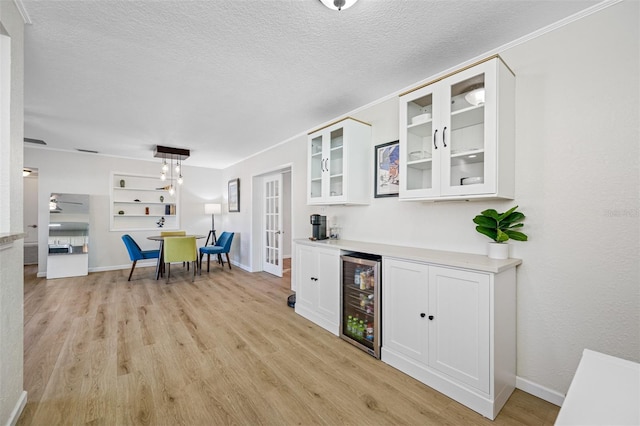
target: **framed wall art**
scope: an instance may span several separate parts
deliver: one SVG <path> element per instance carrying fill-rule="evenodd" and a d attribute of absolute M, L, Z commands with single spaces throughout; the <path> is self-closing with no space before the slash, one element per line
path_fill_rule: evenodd
<path fill-rule="evenodd" d="M 399 141 L 395 141 L 375 146 L 375 161 L 374 168 L 375 172 L 374 193 L 375 198 L 388 197 L 397 197 L 399 194 L 399 163 Z"/>
<path fill-rule="evenodd" d="M 228 181 L 228 208 L 229 212 L 240 212 L 240 183 L 238 178 Z"/>

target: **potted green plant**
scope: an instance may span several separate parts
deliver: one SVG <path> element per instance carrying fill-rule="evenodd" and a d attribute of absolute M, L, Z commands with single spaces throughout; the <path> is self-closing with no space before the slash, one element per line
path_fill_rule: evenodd
<path fill-rule="evenodd" d="M 489 258 L 502 259 L 507 259 L 509 256 L 509 246 L 506 242 L 510 239 L 518 241 L 528 241 L 528 236 L 518 230 L 525 225 L 521 222 L 525 219 L 525 215 L 517 211 L 518 206 L 515 206 L 503 213 L 499 213 L 494 209 L 488 209 L 483 211 L 472 220 L 477 225 L 476 230 L 480 233 L 492 239 L 495 242 L 489 243 L 488 254 Z"/>

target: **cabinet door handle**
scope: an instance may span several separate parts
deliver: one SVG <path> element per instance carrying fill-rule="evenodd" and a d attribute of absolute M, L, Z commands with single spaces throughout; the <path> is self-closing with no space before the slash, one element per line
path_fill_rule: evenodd
<path fill-rule="evenodd" d="M 420 313 L 420 317 L 423 318 L 427 315 L 424 313 Z"/>
<path fill-rule="evenodd" d="M 443 130 L 443 138 L 442 136 L 443 143 L 443 147 L 447 148 L 446 139 L 446 133 L 447 127 L 445 126 Z"/>
<path fill-rule="evenodd" d="M 433 315 L 429 315 L 428 318 L 429 320 L 433 320 L 434 318 L 434 316 Z"/>
<path fill-rule="evenodd" d="M 434 132 L 433 141 L 434 149 L 438 149 L 437 144 L 437 134 L 438 130 L 436 129 Z"/>

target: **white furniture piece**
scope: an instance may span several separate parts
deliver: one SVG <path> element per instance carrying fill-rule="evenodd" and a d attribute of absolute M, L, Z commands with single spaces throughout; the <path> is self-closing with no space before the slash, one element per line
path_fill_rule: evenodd
<path fill-rule="evenodd" d="M 400 200 L 427 200 L 493 198 L 513 198 L 515 182 L 515 76 L 499 57 L 495 56 L 477 64 L 400 95 L 399 106 L 400 128 Z"/>
<path fill-rule="evenodd" d="M 489 418 L 494 419 L 515 388 L 516 371 L 516 266 L 522 262 L 518 259 L 493 260 L 487 256 L 344 240 L 329 240 L 321 241 L 295 240 L 292 287 L 297 293 L 295 311 L 336 335 L 340 327 L 339 297 L 340 275 L 340 254 L 361 252 L 382 255 L 382 339 L 381 360 Z"/>
<path fill-rule="evenodd" d="M 312 132 L 308 136 L 308 161 L 307 204 L 312 205 L 341 204 L 368 204 L 371 197 L 371 172 L 372 168 L 371 129 L 370 125 L 349 117 Z"/>
<path fill-rule="evenodd" d="M 84 276 L 88 275 L 88 253 L 84 253 L 69 254 L 49 254 L 47 258 L 47 265 L 46 278 L 51 279 L 80 276 Z"/>
<path fill-rule="evenodd" d="M 179 185 L 174 195 L 169 194 L 168 190 L 163 188 L 169 184 L 164 182 L 157 176 L 151 176 L 112 172 L 110 179 L 110 231 L 156 230 L 160 228 L 170 230 L 179 228 Z M 158 223 L 164 217 L 164 223 L 161 228 Z"/>
<path fill-rule="evenodd" d="M 296 279 L 296 297 L 295 312 L 329 331 L 335 335 L 339 335 L 340 312 L 340 251 L 338 250 L 297 243 L 295 247 L 295 263 L 294 272 Z"/>
<path fill-rule="evenodd" d="M 76 276 L 88 276 L 89 250 L 90 208 L 90 196 L 86 194 L 52 193 L 49 199 L 49 231 L 47 245 L 48 252 L 46 278 L 51 279 Z"/>
<path fill-rule="evenodd" d="M 584 348 L 583 355 L 555 423 L 559 426 L 616 425 L 640 425 L 640 364 L 590 350 Z"/>
<path fill-rule="evenodd" d="M 493 420 L 515 388 L 516 332 L 516 304 L 515 267 L 496 274 L 446 267 L 425 263 L 384 257 L 383 262 L 383 276 L 382 315 L 383 321 L 382 360 Z"/>

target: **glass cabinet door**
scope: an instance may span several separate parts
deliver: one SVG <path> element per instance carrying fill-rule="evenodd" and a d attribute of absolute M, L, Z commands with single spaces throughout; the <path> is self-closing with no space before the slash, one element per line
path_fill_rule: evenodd
<path fill-rule="evenodd" d="M 438 113 L 434 103 L 437 99 L 432 86 L 428 86 L 413 93 L 413 98 L 408 100 L 401 114 L 401 132 L 405 133 L 400 137 L 406 141 L 405 149 L 401 148 L 402 160 L 400 177 L 406 181 L 402 187 L 409 193 L 413 193 L 422 196 L 438 191 L 438 183 L 439 165 L 437 161 L 439 155 L 437 142 L 438 130 L 434 123 Z"/>
<path fill-rule="evenodd" d="M 495 105 L 490 83 L 491 75 L 486 68 L 482 65 L 448 78 L 443 88 L 444 102 L 446 113 L 443 120 L 442 143 L 448 155 L 442 157 L 442 194 L 472 194 L 484 192 L 487 181 L 492 179 L 487 174 L 488 161 L 491 155 L 487 156 L 488 151 L 492 151 L 487 127 L 488 119 L 491 115 L 491 105 Z"/>
<path fill-rule="evenodd" d="M 309 194 L 310 198 L 318 198 L 322 197 L 322 183 L 323 173 L 325 165 L 325 161 L 323 157 L 323 139 L 321 134 L 310 140 L 310 152 L 309 167 L 310 171 Z"/>
<path fill-rule="evenodd" d="M 342 197 L 344 192 L 343 189 L 343 156 L 344 150 L 343 146 L 344 134 L 344 129 L 341 127 L 330 131 L 328 160 L 329 180 L 329 197 Z"/>

